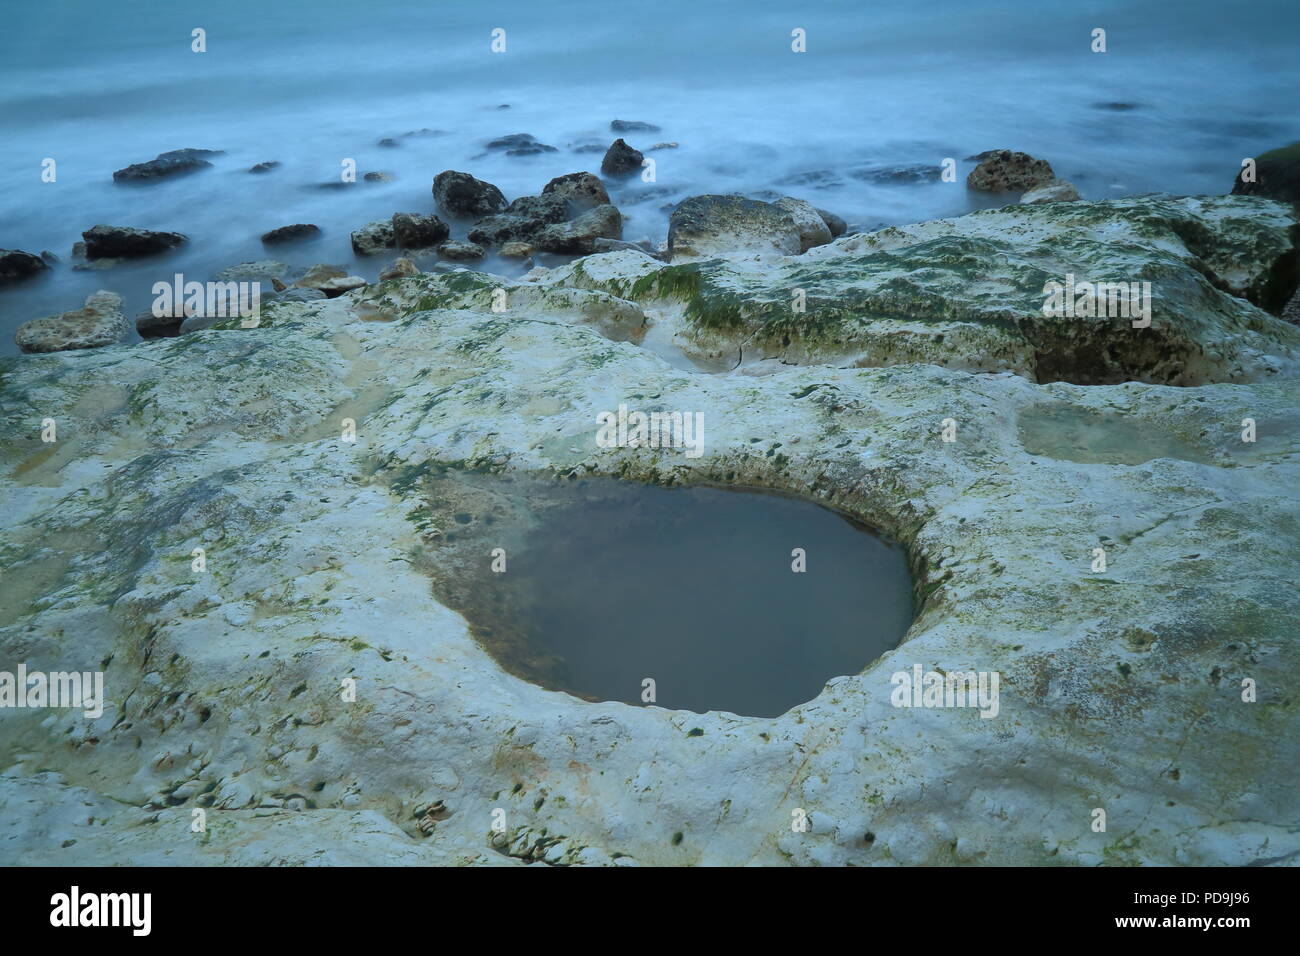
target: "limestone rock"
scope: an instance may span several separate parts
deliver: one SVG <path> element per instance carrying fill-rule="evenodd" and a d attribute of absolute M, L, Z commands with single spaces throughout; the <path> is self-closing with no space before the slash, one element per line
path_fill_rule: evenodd
<path fill-rule="evenodd" d="M 622 236 L 622 217 L 617 208 L 609 203 L 592 209 L 573 220 L 549 225 L 536 234 L 534 242 L 537 248 L 554 253 L 577 255 L 588 254 L 595 251 L 594 241 L 598 238 L 617 239 Z"/>
<path fill-rule="evenodd" d="M 379 276 L 380 280 L 387 280 L 417 275 L 420 271 L 409 258 L 399 256 L 391 265 L 381 272 Z"/>
<path fill-rule="evenodd" d="M 437 248 L 438 253 L 445 258 L 455 260 L 468 260 L 482 258 L 487 251 L 478 243 L 455 240 L 442 243 Z"/>
<path fill-rule="evenodd" d="M 621 138 L 614 141 L 606 152 L 602 161 L 601 172 L 608 176 L 625 177 L 632 175 L 641 169 L 643 158 L 643 154 L 630 146 Z"/>
<path fill-rule="evenodd" d="M 1015 191 L 1022 192 L 1050 184 L 1055 178 L 1051 165 L 1045 160 L 1036 159 L 1026 153 L 1009 150 L 997 150 L 981 155 L 981 162 L 967 175 L 968 188 L 984 191 L 999 192 Z"/>
<path fill-rule="evenodd" d="M 6 285 L 34 275 L 47 270 L 48 266 L 42 257 L 19 250 L 0 250 L 0 286 Z"/>
<path fill-rule="evenodd" d="M 668 237 L 669 254 L 673 260 L 728 255 L 798 255 L 804 247 L 800 228 L 788 212 L 771 204 L 733 195 L 705 195 L 688 198 L 676 206 L 671 215 Z"/>
<path fill-rule="evenodd" d="M 351 233 L 351 244 L 355 253 L 362 256 L 369 256 L 381 254 L 392 248 L 396 245 L 394 222 L 390 220 L 376 220 Z"/>
<path fill-rule="evenodd" d="M 448 238 L 450 234 L 450 227 L 437 216 L 412 213 L 395 213 L 391 220 L 392 231 L 395 243 L 398 248 L 409 249 L 425 248 L 434 246 Z"/>
<path fill-rule="evenodd" d="M 438 174 L 433 181 L 433 195 L 437 205 L 449 215 L 460 218 L 478 218 L 500 212 L 507 206 L 504 196 L 496 186 L 478 179 L 467 173 L 448 170 Z"/>
<path fill-rule="evenodd" d="M 575 208 L 589 208 L 610 203 L 610 198 L 602 181 L 592 173 L 583 171 L 567 174 L 550 180 L 543 188 L 542 195 L 558 197 L 567 201 Z"/>
<path fill-rule="evenodd" d="M 25 322 L 16 330 L 15 341 L 21 351 L 28 353 L 39 353 L 96 348 L 120 342 L 131 335 L 132 325 L 122 313 L 123 300 L 118 294 L 101 289 L 87 298 L 84 308 Z"/>
<path fill-rule="evenodd" d="M 799 232 L 802 252 L 816 246 L 831 242 L 832 234 L 828 225 L 822 215 L 808 202 L 790 197 L 783 197 L 773 202 L 772 205 L 788 213 L 795 222 Z"/>
<path fill-rule="evenodd" d="M 1064 180 L 1054 179 L 1048 183 L 1029 190 L 1021 196 L 1020 202 L 1024 204 L 1032 204 L 1067 201 L 1077 201 L 1080 197 L 1078 191 L 1072 184 Z"/>
<path fill-rule="evenodd" d="M 113 173 L 114 180 L 118 182 L 135 183 L 147 183 L 193 172 L 213 166 L 205 157 L 221 154 L 220 150 L 186 148 L 162 153 L 154 159 L 149 161 L 130 165 Z"/>

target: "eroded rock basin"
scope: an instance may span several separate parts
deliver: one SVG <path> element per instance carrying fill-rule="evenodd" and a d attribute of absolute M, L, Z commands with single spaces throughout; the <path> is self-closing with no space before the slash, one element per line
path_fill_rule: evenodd
<path fill-rule="evenodd" d="M 600 478 L 559 482 L 527 477 L 451 473 L 431 483 L 431 519 L 438 524 L 428 555 L 438 597 L 467 617 L 478 640 L 507 670 L 532 682 L 594 701 L 611 700 L 701 712 L 719 710 L 750 716 L 774 717 L 817 696 L 829 678 L 857 673 L 901 640 L 912 618 L 911 585 L 904 552 L 849 518 L 806 501 L 768 494 L 705 487 L 669 488 Z"/>

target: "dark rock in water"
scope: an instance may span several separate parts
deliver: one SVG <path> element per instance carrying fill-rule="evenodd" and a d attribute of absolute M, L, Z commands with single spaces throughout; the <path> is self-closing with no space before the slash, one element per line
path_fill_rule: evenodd
<path fill-rule="evenodd" d="M 627 176 L 633 174 L 639 170 L 644 158 L 642 153 L 628 145 L 621 137 L 615 141 L 608 149 L 602 161 L 601 169 L 604 174 L 614 176 Z"/>
<path fill-rule="evenodd" d="M 450 226 L 436 216 L 413 213 L 395 213 L 391 220 L 393 237 L 397 247 L 413 249 L 434 246 L 448 238 L 450 234 Z"/>
<path fill-rule="evenodd" d="M 322 233 L 319 227 L 313 224 L 293 224 L 271 230 L 261 236 L 261 241 L 265 244 L 274 244 L 317 237 Z"/>
<path fill-rule="evenodd" d="M 158 316 L 151 311 L 138 314 L 135 320 L 135 327 L 138 334 L 145 339 L 168 337 L 174 337 L 179 334 L 181 325 L 185 317 L 166 314 Z"/>
<path fill-rule="evenodd" d="M 1093 108 L 1111 111 L 1131 111 L 1139 108 L 1139 104 L 1127 102 L 1117 101 L 1115 102 L 1097 102 L 1092 104 Z"/>
<path fill-rule="evenodd" d="M 449 170 L 438 173 L 433 182 L 432 193 L 438 206 L 451 216 L 462 218 L 478 218 L 503 211 L 507 204 L 504 196 L 496 186 L 480 180 L 467 173 Z"/>
<path fill-rule="evenodd" d="M 788 175 L 776 180 L 776 185 L 787 186 L 809 186 L 820 189 L 826 189 L 842 187 L 843 182 L 839 174 L 832 170 L 821 169 L 801 172 Z"/>
<path fill-rule="evenodd" d="M 257 164 L 249 168 L 248 172 L 258 174 L 268 172 L 281 165 L 279 161 L 265 161 Z"/>
<path fill-rule="evenodd" d="M 912 184 L 941 182 L 942 167 L 923 164 L 865 167 L 848 170 L 849 176 L 860 181 L 882 184 Z"/>
<path fill-rule="evenodd" d="M 24 279 L 50 268 L 41 257 L 19 250 L 0 250 L 0 285 L 4 285 Z"/>
<path fill-rule="evenodd" d="M 968 188 L 984 191 L 997 192 L 1017 191 L 1022 192 L 1049 184 L 1056 178 L 1051 166 L 1047 161 L 1034 158 L 1025 153 L 1008 150 L 997 150 L 986 156 L 967 177 Z"/>
<path fill-rule="evenodd" d="M 396 139 L 389 137 L 378 140 L 377 146 L 389 148 L 397 148 L 400 144 Z"/>
<path fill-rule="evenodd" d="M 485 254 L 484 248 L 476 243 L 452 240 L 442 243 L 438 248 L 439 254 L 448 259 L 465 260 L 482 258 Z"/>
<path fill-rule="evenodd" d="M 385 172 L 371 171 L 363 174 L 363 181 L 371 183 L 386 183 L 395 181 L 392 174 Z"/>
<path fill-rule="evenodd" d="M 40 254 L 40 258 L 48 264 L 53 265 L 61 262 L 60 257 L 51 251 L 47 250 L 43 250 Z"/>
<path fill-rule="evenodd" d="M 588 143 L 572 147 L 571 151 L 575 153 L 599 153 L 603 154 L 607 151 L 607 147 L 602 144 L 596 143 Z"/>
<path fill-rule="evenodd" d="M 259 260 L 239 263 L 213 274 L 212 279 L 216 281 L 260 281 L 265 286 L 269 286 L 286 275 L 288 267 L 285 263 L 275 260 Z"/>
<path fill-rule="evenodd" d="M 495 108 L 498 110 L 507 110 L 512 108 L 510 104 L 500 104 Z"/>
<path fill-rule="evenodd" d="M 514 241 L 528 241 L 548 224 L 538 219 L 508 214 L 499 214 L 486 217 L 478 221 L 468 233 L 468 240 L 479 245 L 492 246 Z"/>
<path fill-rule="evenodd" d="M 548 225 L 537 236 L 535 244 L 539 249 L 553 253 L 575 255 L 587 255 L 596 251 L 594 240 L 598 238 L 620 239 L 622 235 L 622 216 L 612 204 L 605 204 L 590 210 L 575 220 Z"/>
<path fill-rule="evenodd" d="M 187 241 L 187 237 L 183 234 L 104 225 L 97 225 L 82 233 L 85 244 L 85 257 L 90 260 L 110 258 L 131 258 L 152 255 L 175 247 Z"/>
<path fill-rule="evenodd" d="M 519 197 L 510 203 L 506 210 L 506 214 L 538 220 L 545 224 L 562 222 L 569 218 L 569 207 L 566 197 L 544 193 L 543 195 Z"/>
<path fill-rule="evenodd" d="M 394 228 L 392 222 L 387 220 L 374 221 L 351 233 L 351 242 L 354 252 L 359 255 L 366 256 L 379 254 L 395 246 Z"/>
<path fill-rule="evenodd" d="M 571 204 L 571 208 L 591 208 L 609 203 L 610 198 L 602 181 L 592 173 L 583 171 L 568 174 L 554 178 L 543 187 L 542 195 L 558 197 Z"/>
<path fill-rule="evenodd" d="M 488 151 L 505 150 L 507 155 L 515 156 L 530 155 L 546 152 L 557 152 L 556 148 L 539 142 L 530 134 L 511 134 L 494 140 L 485 145 Z"/>
<path fill-rule="evenodd" d="M 839 216 L 831 212 L 818 208 L 815 210 L 821 217 L 830 231 L 832 237 L 838 237 L 844 234 L 847 230 L 847 223 Z"/>
<path fill-rule="evenodd" d="M 113 173 L 114 180 L 120 182 L 150 182 L 172 176 L 193 172 L 213 165 L 203 157 L 220 154 L 224 151 L 188 148 L 166 152 L 147 162 L 130 165 Z"/>
<path fill-rule="evenodd" d="M 617 133 L 644 132 L 661 132 L 660 126 L 638 121 L 625 121 L 616 119 L 610 123 L 610 131 Z"/>
<path fill-rule="evenodd" d="M 1300 203 L 1300 142 L 1265 153 L 1256 158 L 1255 182 L 1243 182 L 1244 168 L 1239 171 L 1231 191 L 1234 194 L 1255 195 L 1292 203 Z"/>

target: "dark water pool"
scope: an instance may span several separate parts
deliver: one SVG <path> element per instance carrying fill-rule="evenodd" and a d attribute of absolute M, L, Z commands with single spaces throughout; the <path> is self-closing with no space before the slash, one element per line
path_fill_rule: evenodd
<path fill-rule="evenodd" d="M 816 696 L 829 678 L 858 672 L 901 639 L 912 619 L 911 581 L 903 551 L 841 515 L 811 503 L 772 495 L 705 488 L 666 488 L 603 480 L 548 485 L 480 486 L 469 505 L 461 496 L 437 550 L 461 560 L 434 561 L 446 571 L 455 567 L 449 602 L 467 617 L 480 641 L 508 670 L 544 686 L 589 699 L 644 704 L 645 680 L 653 680 L 657 706 L 695 711 L 722 710 L 753 716 L 776 716 Z M 491 571 L 493 547 L 505 549 L 505 572 Z M 806 571 L 794 572 L 794 549 L 803 549 Z"/>

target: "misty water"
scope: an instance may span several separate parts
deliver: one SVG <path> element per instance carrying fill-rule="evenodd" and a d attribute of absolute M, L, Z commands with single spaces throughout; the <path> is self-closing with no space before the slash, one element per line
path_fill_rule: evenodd
<path fill-rule="evenodd" d="M 485 503 L 455 514 L 432 561 L 445 578 L 439 594 L 466 617 L 483 646 L 509 671 L 545 687 L 595 701 L 609 700 L 695 711 L 720 710 L 771 718 L 817 696 L 830 678 L 858 673 L 900 641 L 913 619 L 912 586 L 904 552 L 851 519 L 809 502 L 768 494 L 710 488 L 667 488 L 600 479 L 561 483 L 477 478 Z M 654 701 L 643 699 L 647 679 L 653 680 Z M 493 551 L 499 546 L 505 562 L 493 569 Z"/>
<path fill-rule="evenodd" d="M 656 183 L 619 183 L 611 195 L 627 217 L 624 238 L 663 240 L 671 203 L 698 193 L 789 194 L 836 212 L 858 229 L 956 214 L 999 200 L 973 196 L 963 187 L 968 155 L 1007 146 L 1046 158 L 1089 199 L 1145 192 L 1226 193 L 1243 158 L 1296 139 L 1300 3 L 1260 0 L 1244 11 L 1218 1 L 1127 3 L 1010 0 L 991 8 L 958 0 L 801 3 L 662 1 L 623 7 L 592 3 L 394 3 L 321 0 L 308 9 L 235 0 L 198 12 L 180 3 L 64 0 L 57 4 L 10 5 L 0 37 L 0 247 L 55 252 L 64 262 L 37 279 L 0 290 L 0 349 L 13 353 L 12 330 L 28 318 L 79 307 L 88 293 L 104 287 L 125 295 L 129 316 L 149 309 L 151 285 L 178 272 L 200 280 L 233 263 L 271 256 L 297 267 L 327 260 L 373 280 L 385 263 L 354 258 L 347 235 L 365 223 L 399 211 L 432 212 L 431 179 L 444 168 L 462 169 L 499 185 L 509 198 L 536 193 L 552 176 L 598 167 L 613 118 L 656 124 L 660 131 L 626 135 L 638 149 L 669 140 L 680 148 L 655 151 Z M 71 271 L 70 246 L 94 223 L 181 231 L 192 240 L 181 251 L 106 271 Z M 182 147 L 224 149 L 210 170 L 142 187 L 115 185 L 112 170 Z M 960 161 L 959 183 L 877 181 L 880 168 L 937 164 L 948 156 Z M 313 244 L 265 250 L 257 239 L 265 230 L 296 222 L 317 223 L 325 235 Z M 484 150 L 489 139 L 528 132 L 557 151 L 518 158 Z M 358 170 L 390 173 L 394 182 L 336 188 L 344 158 L 356 159 Z M 1094 27 L 1108 30 L 1108 52 L 1089 51 Z M 791 29 L 807 31 L 807 53 L 791 52 Z M 268 175 L 250 175 L 247 168 L 268 159 L 282 164 Z M 207 53 L 191 52 L 193 29 L 206 30 Z M 491 31 L 506 30 L 506 53 L 491 52 Z M 57 160 L 57 181 L 41 182 L 43 159 Z M 493 259 L 486 266 L 508 274 L 523 267 Z"/>

